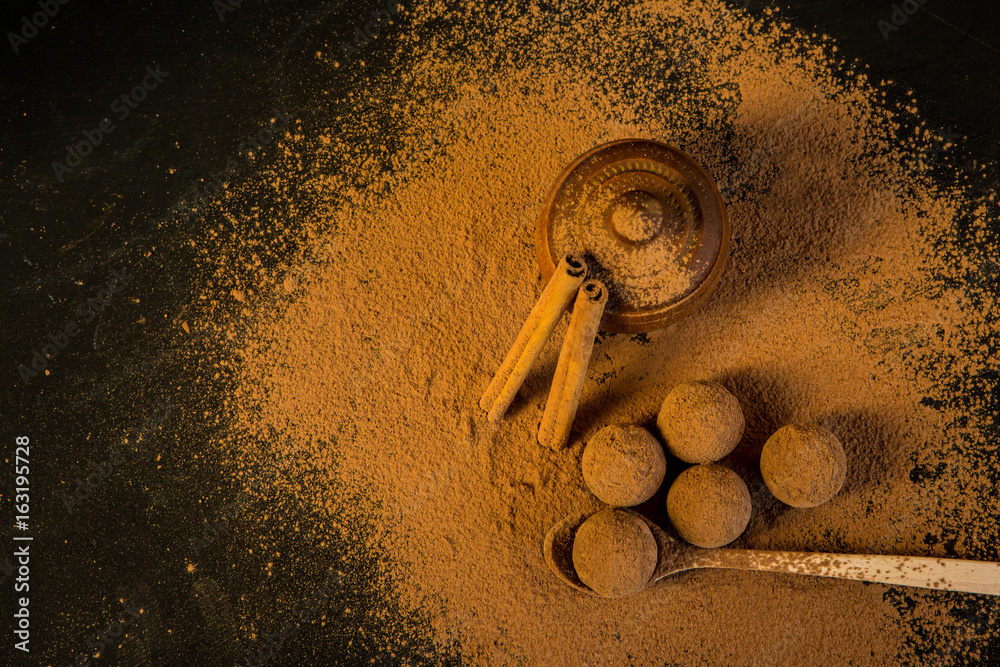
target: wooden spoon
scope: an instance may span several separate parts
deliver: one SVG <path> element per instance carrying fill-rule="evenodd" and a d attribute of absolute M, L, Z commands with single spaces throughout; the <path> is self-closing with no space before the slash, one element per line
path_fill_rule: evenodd
<path fill-rule="evenodd" d="M 835 578 L 906 586 L 992 595 L 1000 595 L 1000 563 L 927 557 L 894 556 L 726 549 L 706 549 L 690 546 L 672 537 L 646 518 L 629 510 L 619 510 L 638 515 L 649 527 L 658 545 L 658 561 L 647 587 L 670 574 L 698 568 L 716 568 L 765 571 Z M 577 590 L 593 595 L 599 595 L 581 582 L 572 564 L 572 544 L 577 529 L 593 512 L 584 511 L 569 515 L 552 527 L 546 535 L 543 548 L 545 560 L 556 576 Z"/>

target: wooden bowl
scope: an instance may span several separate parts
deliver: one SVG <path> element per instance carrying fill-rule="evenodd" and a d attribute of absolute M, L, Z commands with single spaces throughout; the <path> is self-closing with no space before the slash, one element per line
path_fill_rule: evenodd
<path fill-rule="evenodd" d="M 589 277 L 603 281 L 609 289 L 609 300 L 600 328 L 608 332 L 637 333 L 663 328 L 691 312 L 706 299 L 718 282 L 728 257 L 730 230 L 725 208 L 718 190 L 710 176 L 688 156 L 676 149 L 652 140 L 630 139 L 603 144 L 576 158 L 558 177 L 546 197 L 538 222 L 536 238 L 537 259 L 544 278 L 549 280 L 560 258 L 568 253 L 584 257 L 590 268 Z"/>

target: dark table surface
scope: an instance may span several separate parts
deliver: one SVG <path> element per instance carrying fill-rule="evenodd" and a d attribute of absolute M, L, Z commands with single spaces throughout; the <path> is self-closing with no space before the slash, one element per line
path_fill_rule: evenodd
<path fill-rule="evenodd" d="M 196 415 L 222 413 L 227 378 L 214 379 L 191 364 L 191 353 L 173 334 L 194 308 L 207 280 L 184 243 L 197 219 L 175 214 L 179 206 L 206 198 L 233 158 L 245 174 L 267 159 L 249 160 L 243 143 L 284 113 L 310 123 L 309 88 L 339 81 L 317 81 L 301 56 L 319 45 L 346 38 L 374 5 L 356 2 L 212 2 L 41 1 L 5 3 L 0 21 L 5 36 L 0 51 L 0 283 L 4 300 L 0 318 L 0 421 L 5 465 L 13 466 L 16 436 L 31 440 L 31 654 L 14 652 L 8 625 L 16 602 L 10 565 L 17 545 L 6 528 L 0 553 L 3 629 L 0 664 L 67 665 L 94 648 L 95 638 L 120 619 L 131 627 L 91 664 L 245 664 L 270 656 L 261 635 L 250 639 L 234 617 L 233 598 L 262 598 L 254 623 L 263 635 L 279 627 L 274 615 L 322 587 L 325 555 L 274 525 L 274 542 L 289 553 L 311 554 L 317 567 L 264 579 L 270 554 L 249 553 L 241 535 L 218 518 L 239 494 L 231 475 L 204 450 L 214 426 Z M 833 36 L 845 55 L 866 64 L 873 80 L 893 79 L 892 95 L 916 98 L 929 125 L 954 141 L 946 159 L 973 177 L 973 188 L 995 191 L 998 174 L 976 166 L 1000 160 L 1000 4 L 992 0 L 927 1 L 896 30 L 892 1 L 814 1 L 775 4 L 795 26 Z M 306 623 L 295 637 L 273 648 L 272 664 L 389 664 L 403 660 L 380 652 L 377 624 L 358 618 L 334 630 Z M 363 607 L 381 592 L 340 585 L 326 605 Z M 52 333 L 60 349 L 43 374 L 25 376 L 23 370 Z M 191 536 L 205 539 L 205 521 L 214 521 L 212 554 L 192 558 Z M 12 513 L 12 475 L 4 469 L 0 491 L 5 525 Z M 66 150 L 89 136 L 96 145 L 80 162 Z M 128 458 L 118 454 L 122 440 L 153 442 Z M 27 24 L 42 4 L 53 14 L 36 33 Z M 126 605 L 138 600 L 150 611 L 133 624 Z M 143 100 L 119 99 L 146 81 Z M 770 3 L 751 0 L 740 3 L 758 14 Z M 83 482 L 86 499 L 68 500 Z M 961 612 L 975 618 L 978 602 Z M 60 339 L 72 321 L 80 329 Z"/>

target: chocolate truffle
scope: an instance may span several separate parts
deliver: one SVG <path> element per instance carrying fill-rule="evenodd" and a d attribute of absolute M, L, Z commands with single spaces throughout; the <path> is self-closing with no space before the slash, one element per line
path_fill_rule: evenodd
<path fill-rule="evenodd" d="M 829 431 L 817 426 L 801 424 L 783 426 L 769 438 L 763 448 L 760 461 L 761 474 L 768 488 L 775 497 L 793 507 L 803 508 L 817 506 L 829 500 L 839 492 L 846 478 L 846 457 L 840 441 Z"/>
<path fill-rule="evenodd" d="M 604 597 L 623 597 L 639 592 L 647 585 L 656 567 L 658 556 L 657 542 L 645 521 L 633 513 L 612 509 L 607 509 L 594 514 L 579 527 L 574 537 L 572 555 L 574 567 L 581 581 L 595 592 Z"/>
<path fill-rule="evenodd" d="M 607 504 L 618 507 L 636 506 L 652 497 L 662 484 L 666 469 L 666 459 L 661 446 L 652 434 L 638 426 L 609 426 L 599 431 L 588 443 L 582 456 L 582 468 L 583 478 L 594 495 Z"/>
<path fill-rule="evenodd" d="M 699 464 L 687 469 L 680 474 L 669 489 L 666 502 L 668 516 L 678 534 L 686 541 L 696 546 L 708 548 L 720 547 L 731 542 L 741 535 L 749 521 L 751 513 L 751 498 L 745 483 L 734 471 L 717 464 Z"/>
<path fill-rule="evenodd" d="M 741 439 L 744 428 L 744 416 L 737 399 L 720 384 L 713 382 L 693 382 L 678 385 L 667 395 L 661 407 L 657 420 L 657 425 L 664 440 L 667 451 L 679 459 L 689 463 L 709 463 L 717 461 L 731 452 Z"/>

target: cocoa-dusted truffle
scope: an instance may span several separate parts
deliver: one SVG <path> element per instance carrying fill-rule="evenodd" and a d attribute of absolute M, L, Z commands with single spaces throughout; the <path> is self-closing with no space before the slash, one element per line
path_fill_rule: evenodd
<path fill-rule="evenodd" d="M 803 508 L 817 506 L 833 498 L 841 488 L 846 478 L 846 457 L 840 441 L 829 430 L 813 425 L 793 424 L 782 427 L 771 436 L 763 447 L 760 462 L 761 474 L 768 488 L 775 497 L 793 507 Z"/>
<path fill-rule="evenodd" d="M 635 514 L 615 509 L 607 509 L 594 514 L 579 527 L 574 537 L 572 555 L 574 567 L 581 581 L 598 594 L 605 597 L 624 597 L 638 592 L 647 585 L 656 567 L 658 556 L 657 543 L 647 524 Z"/>
<path fill-rule="evenodd" d="M 667 395 L 661 407 L 657 420 L 657 425 L 664 440 L 667 451 L 681 460 L 690 463 L 709 463 L 717 461 L 731 452 L 739 442 L 744 430 L 744 415 L 737 399 L 720 384 L 713 382 L 692 382 L 678 385 Z"/>
<path fill-rule="evenodd" d="M 678 534 L 686 541 L 696 546 L 708 548 L 720 547 L 731 542 L 741 535 L 749 521 L 751 513 L 751 498 L 745 483 L 734 471 L 717 464 L 699 464 L 687 469 L 680 474 L 669 489 L 666 502 L 668 516 Z"/>
<path fill-rule="evenodd" d="M 640 426 L 609 426 L 599 431 L 588 443 L 582 456 L 582 468 L 583 478 L 592 492 L 602 501 L 612 506 L 623 507 L 638 505 L 653 496 L 662 483 L 666 469 L 666 459 L 661 446 L 653 435 Z"/>

